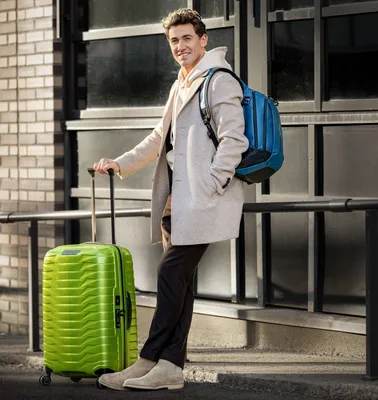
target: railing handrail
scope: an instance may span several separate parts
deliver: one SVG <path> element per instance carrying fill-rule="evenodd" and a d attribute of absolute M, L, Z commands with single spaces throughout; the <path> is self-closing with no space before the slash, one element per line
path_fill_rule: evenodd
<path fill-rule="evenodd" d="M 305 212 L 344 212 L 359 211 L 374 210 L 378 209 L 378 199 L 360 200 L 347 199 L 338 199 L 323 201 L 305 201 L 283 202 L 274 202 L 244 203 L 243 212 L 248 213 Z M 91 219 L 92 211 L 80 210 L 69 210 L 65 211 L 41 212 L 40 213 L 24 212 L 0 213 L 0 223 L 25 222 L 33 221 L 62 220 Z M 117 217 L 150 217 L 151 213 L 151 208 L 130 208 L 114 210 Z M 96 210 L 96 218 L 110 218 L 110 210 Z"/>
<path fill-rule="evenodd" d="M 35 212 L 15 213 L 4 213 L 0 214 L 0 223 L 26 222 L 35 221 L 60 220 L 67 220 L 90 219 L 92 216 L 92 211 L 80 210 L 69 210 L 65 211 L 60 211 L 33 213 Z M 149 217 L 151 213 L 151 208 L 137 208 L 131 209 L 121 209 L 115 211 L 116 216 L 121 217 L 141 217 L 139 216 Z M 111 216 L 111 210 L 96 210 L 96 218 L 105 218 Z"/>

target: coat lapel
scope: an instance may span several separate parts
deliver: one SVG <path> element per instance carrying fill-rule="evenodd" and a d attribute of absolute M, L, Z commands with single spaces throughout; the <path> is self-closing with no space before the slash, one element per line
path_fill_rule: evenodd
<path fill-rule="evenodd" d="M 163 113 L 163 136 L 161 141 L 159 154 L 161 154 L 162 150 L 165 145 L 165 142 L 168 131 L 172 121 L 173 105 L 177 90 L 177 85 L 178 81 L 176 81 L 171 91 Z"/>

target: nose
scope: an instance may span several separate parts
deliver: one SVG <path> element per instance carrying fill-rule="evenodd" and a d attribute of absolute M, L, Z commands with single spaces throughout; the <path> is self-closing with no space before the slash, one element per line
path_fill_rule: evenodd
<path fill-rule="evenodd" d="M 177 51 L 180 51 L 185 48 L 185 45 L 183 41 L 179 40 L 177 49 L 179 50 Z"/>

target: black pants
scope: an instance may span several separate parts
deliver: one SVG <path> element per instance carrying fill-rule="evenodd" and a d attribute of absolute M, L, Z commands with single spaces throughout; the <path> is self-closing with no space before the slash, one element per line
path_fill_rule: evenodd
<path fill-rule="evenodd" d="M 141 357 L 154 361 L 161 359 L 167 360 L 182 368 L 184 367 L 188 334 L 192 319 L 194 298 L 193 287 L 195 270 L 209 244 L 178 246 L 172 246 L 170 239 L 171 235 L 171 197 L 169 195 L 162 220 L 162 230 L 164 251 L 163 256 L 158 268 L 157 304 L 151 325 L 148 338 L 140 354 Z"/>

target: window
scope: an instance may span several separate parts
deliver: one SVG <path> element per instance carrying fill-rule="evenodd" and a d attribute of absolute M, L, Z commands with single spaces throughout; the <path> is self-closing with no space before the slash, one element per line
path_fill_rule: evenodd
<path fill-rule="evenodd" d="M 78 171 L 78 179 L 79 187 L 89 187 L 89 176 L 87 172 L 87 168 L 97 161 L 104 157 L 112 158 L 113 159 L 121 155 L 135 146 L 151 133 L 152 129 L 146 130 L 125 130 L 103 131 L 82 131 L 77 133 L 78 147 L 78 162 L 79 166 Z M 154 162 L 147 166 L 147 167 L 124 180 L 114 179 L 115 189 L 150 189 L 154 167 Z M 96 187 L 109 189 L 109 177 L 105 175 L 98 175 L 96 178 Z"/>
<path fill-rule="evenodd" d="M 170 87 L 177 77 L 178 67 L 171 54 L 165 35 L 152 35 L 150 36 L 140 36 L 89 42 L 87 46 L 87 52 L 88 108 L 94 107 L 98 108 L 136 106 L 163 106 L 166 102 Z"/>
<path fill-rule="evenodd" d="M 308 7 L 313 7 L 314 5 L 314 0 L 275 0 L 271 3 L 273 3 L 273 10 L 287 10 L 295 8 Z"/>
<path fill-rule="evenodd" d="M 300 308 L 307 308 L 308 254 L 308 217 L 304 214 L 289 214 L 273 213 L 271 216 L 271 283 L 269 303 L 285 306 L 294 306 Z"/>
<path fill-rule="evenodd" d="M 378 193 L 378 186 L 372 183 L 376 181 L 376 172 L 378 168 L 378 160 L 376 156 L 376 151 L 378 144 L 377 125 L 356 125 L 354 126 L 336 126 L 324 127 L 324 193 L 326 196 L 359 197 L 377 197 Z"/>
<path fill-rule="evenodd" d="M 273 44 L 272 55 L 272 95 L 275 99 L 286 101 L 313 100 L 314 96 L 314 24 L 312 20 L 307 20 L 303 21 L 298 21 L 280 22 L 272 24 L 272 40 Z"/>
<path fill-rule="evenodd" d="M 277 194 L 308 193 L 308 130 L 304 127 L 289 127 L 283 126 L 283 137 L 285 160 L 281 170 L 270 178 L 270 194 Z"/>
<path fill-rule="evenodd" d="M 143 7 L 140 2 L 133 0 L 89 0 L 89 25 L 90 29 L 108 28 L 122 26 L 141 25 L 153 23 L 159 23 L 170 11 L 187 6 L 187 0 L 143 0 Z"/>
<path fill-rule="evenodd" d="M 226 0 L 206 0 L 201 2 L 200 7 L 200 13 L 202 18 L 208 18 L 221 17 L 225 16 L 224 13 L 224 1 Z M 234 15 L 234 4 L 233 0 L 230 0 L 230 15 Z"/>
<path fill-rule="evenodd" d="M 326 35 L 327 57 L 326 73 L 327 80 L 326 95 L 327 99 L 361 99 L 378 97 L 378 82 L 377 78 L 378 64 L 378 13 L 373 14 L 355 15 L 327 18 L 326 23 Z"/>

